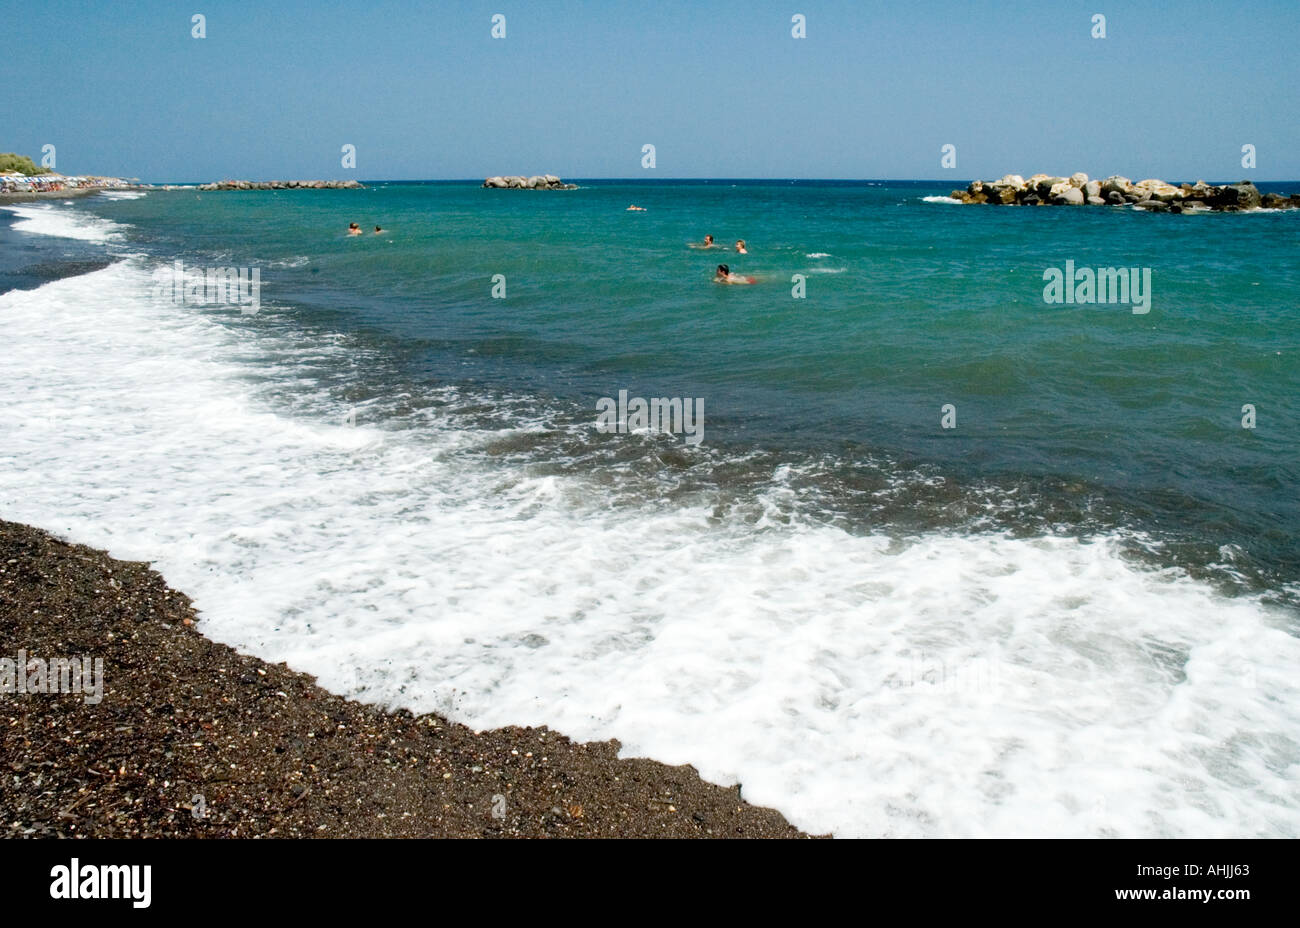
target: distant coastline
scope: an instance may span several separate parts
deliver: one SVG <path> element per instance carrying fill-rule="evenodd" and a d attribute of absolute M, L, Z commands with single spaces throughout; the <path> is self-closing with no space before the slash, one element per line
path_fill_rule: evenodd
<path fill-rule="evenodd" d="M 0 205 L 30 201 L 64 199 L 86 196 L 110 190 L 162 190 L 193 189 L 203 191 L 233 191 L 307 189 L 364 189 L 364 185 L 355 180 L 313 180 L 265 181 L 227 180 L 180 185 L 174 184 L 148 184 L 122 178 L 93 176 L 80 177 L 51 174 L 29 176 L 14 172 L 0 173 Z"/>
<path fill-rule="evenodd" d="M 217 182 L 210 182 L 197 185 L 197 189 L 203 191 L 220 191 L 235 190 L 239 191 L 297 189 L 363 189 L 363 185 L 355 180 L 340 181 L 333 180 L 248 181 L 244 180 L 224 180 Z"/>
<path fill-rule="evenodd" d="M 786 185 L 800 187 L 887 186 L 931 187 L 947 196 L 953 188 L 954 178 L 836 178 L 654 177 L 635 177 L 573 177 L 567 181 L 578 186 L 760 186 Z M 196 190 L 213 185 L 226 189 L 239 189 L 239 183 L 247 183 L 250 189 L 267 189 L 279 184 L 290 190 L 289 183 L 310 188 L 316 181 L 211 181 L 200 179 L 170 180 L 126 181 L 111 187 L 88 189 L 92 194 L 96 189 L 183 190 Z M 440 178 L 372 178 L 348 182 L 343 181 L 319 182 L 340 185 L 354 185 L 357 190 L 384 186 L 457 185 L 483 187 L 484 179 L 472 177 L 444 177 Z M 1300 189 L 1300 179 L 1277 178 L 1249 181 L 1262 190 L 1266 188 Z M 1216 186 L 1239 184 L 1240 180 L 1201 181 Z M 1177 180 L 1169 182 L 1171 186 L 1179 187 L 1192 182 Z M 1000 183 L 996 181 L 979 181 L 986 186 Z M 0 189 L 0 195 L 13 195 L 12 191 Z M 975 180 L 962 181 L 962 189 Z M 64 189 L 63 194 L 73 195 L 71 190 Z"/>
<path fill-rule="evenodd" d="M 0 171 L 0 204 L 33 200 L 63 198 L 89 195 L 106 190 L 132 189 L 141 186 L 136 180 L 96 175 L 65 175 L 54 172 L 30 174 L 15 170 Z"/>

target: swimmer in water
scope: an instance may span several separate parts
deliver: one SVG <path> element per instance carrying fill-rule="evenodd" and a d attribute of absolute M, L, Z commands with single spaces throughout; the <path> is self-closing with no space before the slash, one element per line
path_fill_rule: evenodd
<path fill-rule="evenodd" d="M 739 240 L 736 242 L 735 249 L 739 254 L 748 254 L 745 241 L 743 240 Z"/>
<path fill-rule="evenodd" d="M 627 211 L 646 211 L 645 208 L 634 205 L 630 205 L 627 209 Z"/>
<path fill-rule="evenodd" d="M 701 249 L 711 249 L 717 247 L 714 241 L 714 236 L 710 234 L 706 234 L 702 243 L 688 243 L 690 248 Z"/>
<path fill-rule="evenodd" d="M 349 235 L 359 235 L 363 234 L 363 231 L 356 222 L 349 223 L 348 232 Z"/>
<path fill-rule="evenodd" d="M 756 282 L 755 278 L 751 276 L 738 275 L 731 273 L 729 266 L 725 264 L 720 264 L 717 268 L 715 275 L 714 282 L 729 284 L 752 284 Z"/>
<path fill-rule="evenodd" d="M 383 230 L 381 228 L 379 225 L 376 225 L 374 229 L 374 234 L 381 234 Z"/>

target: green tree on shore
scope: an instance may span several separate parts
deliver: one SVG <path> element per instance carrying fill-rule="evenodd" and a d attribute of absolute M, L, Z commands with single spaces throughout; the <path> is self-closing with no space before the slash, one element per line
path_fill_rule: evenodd
<path fill-rule="evenodd" d="M 0 153 L 0 172 L 17 172 L 26 175 L 36 175 L 45 173 L 45 170 L 34 163 L 31 158 L 13 153 Z"/>

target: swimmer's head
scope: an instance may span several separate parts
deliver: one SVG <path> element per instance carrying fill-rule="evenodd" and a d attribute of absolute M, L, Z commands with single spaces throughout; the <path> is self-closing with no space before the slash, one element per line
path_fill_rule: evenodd
<path fill-rule="evenodd" d="M 704 241 L 707 244 L 713 244 L 715 238 L 710 234 L 706 234 Z"/>
<path fill-rule="evenodd" d="M 737 249 L 745 249 L 746 245 L 745 240 L 737 240 L 736 245 Z"/>
<path fill-rule="evenodd" d="M 374 229 L 375 232 L 378 233 L 382 231 L 381 227 L 377 224 Z"/>
<path fill-rule="evenodd" d="M 729 266 L 725 264 L 720 264 L 717 268 L 716 276 L 722 277 L 726 277 L 730 275 Z"/>

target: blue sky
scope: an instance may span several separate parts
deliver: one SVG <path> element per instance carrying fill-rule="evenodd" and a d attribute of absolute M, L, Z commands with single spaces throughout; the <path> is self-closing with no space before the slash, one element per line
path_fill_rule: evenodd
<path fill-rule="evenodd" d="M 39 157 L 42 144 L 55 144 L 60 171 L 120 174 L 157 182 L 241 178 L 474 178 L 503 173 L 553 173 L 568 177 L 972 178 L 1037 172 L 1217 180 L 1300 178 L 1300 95 L 1300 2 L 931 2 L 615 2 L 237 2 L 145 3 L 43 3 L 4 27 L 0 148 Z M 806 15 L 808 38 L 791 38 L 791 15 Z M 205 14 L 207 38 L 191 38 L 191 13 Z M 942 145 L 956 145 L 957 168 L 940 168 Z M 357 146 L 356 170 L 340 166 L 343 144 Z M 506 38 L 490 37 L 492 14 L 506 15 Z M 1106 15 L 1106 39 L 1091 38 L 1093 13 Z M 641 167 L 641 146 L 656 145 L 654 172 Z M 1243 169 L 1241 147 L 1256 146 L 1257 168 Z"/>

